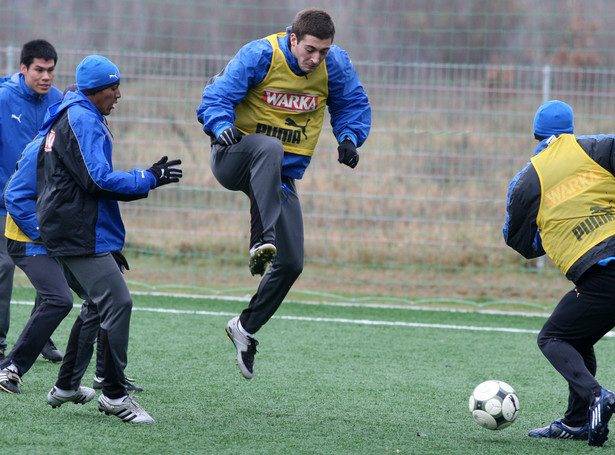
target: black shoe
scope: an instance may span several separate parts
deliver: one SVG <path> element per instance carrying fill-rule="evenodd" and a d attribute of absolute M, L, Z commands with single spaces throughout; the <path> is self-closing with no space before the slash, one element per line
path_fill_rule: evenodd
<path fill-rule="evenodd" d="M 141 392 L 145 390 L 141 387 L 131 383 L 135 382 L 134 378 L 125 377 L 125 383 L 127 391 L 129 391 Z"/>
<path fill-rule="evenodd" d="M 43 348 L 41 352 L 42 357 L 52 362 L 60 362 L 63 360 L 63 356 L 61 352 L 57 349 L 52 339 L 50 337 L 49 339 Z"/>
<path fill-rule="evenodd" d="M 102 388 L 103 378 L 99 377 L 95 375 L 94 378 L 92 388 L 96 390 L 102 390 Z"/>
<path fill-rule="evenodd" d="M 23 384 L 21 379 L 19 375 L 11 370 L 7 369 L 2 369 L 0 372 L 0 390 L 12 394 L 17 394 L 21 393 L 21 392 L 18 386 L 19 384 Z"/>
<path fill-rule="evenodd" d="M 608 439 L 608 435 L 609 431 L 608 424 L 615 410 L 615 393 L 609 390 L 602 388 L 600 397 L 597 397 L 597 401 L 591 406 L 588 414 L 589 422 L 589 431 L 588 442 L 590 446 L 602 446 Z"/>
<path fill-rule="evenodd" d="M 130 383 L 136 380 L 132 378 L 125 377 L 125 381 L 124 384 L 128 393 L 132 391 L 137 392 L 141 392 L 145 390 L 141 387 Z M 102 390 L 103 379 L 95 375 L 93 383 L 93 389 Z"/>

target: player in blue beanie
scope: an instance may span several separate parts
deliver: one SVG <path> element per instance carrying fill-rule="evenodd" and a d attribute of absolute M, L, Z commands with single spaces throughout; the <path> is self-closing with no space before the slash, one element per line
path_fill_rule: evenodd
<path fill-rule="evenodd" d="M 116 65 L 104 56 L 96 55 L 90 55 L 83 59 L 76 69 L 76 82 L 79 90 L 86 95 L 91 95 L 120 83 L 120 72 Z"/>
<path fill-rule="evenodd" d="M 566 412 L 549 425 L 531 430 L 528 435 L 532 437 L 588 440 L 590 446 L 602 446 L 608 437 L 608 424 L 615 409 L 615 393 L 603 387 L 596 379 L 597 363 L 594 345 L 615 326 L 615 299 L 612 290 L 615 286 L 615 209 L 612 204 L 615 191 L 615 135 L 602 135 L 574 137 L 573 109 L 563 101 L 553 100 L 544 104 L 537 110 L 534 121 L 534 135 L 540 142 L 531 160 L 510 184 L 507 202 L 507 216 L 503 231 L 506 244 L 528 259 L 546 254 L 574 285 L 560 300 L 538 335 L 538 345 L 543 354 L 568 383 L 569 395 Z"/>
<path fill-rule="evenodd" d="M 116 65 L 103 56 L 89 55 L 78 65 L 75 76 L 79 91 L 68 93 L 63 101 L 50 110 L 40 130 L 43 139 L 37 155 L 36 184 L 37 189 L 36 214 L 40 235 L 49 257 L 56 258 L 73 289 L 94 304 L 87 306 L 87 316 L 80 314 L 71 330 L 64 359 L 55 385 L 47 395 L 47 403 L 55 408 L 69 402 L 85 404 L 96 396 L 96 390 L 80 385 L 85 369 L 77 370 L 84 332 L 98 333 L 103 351 L 104 377 L 98 403 L 98 410 L 131 423 L 153 423 L 154 419 L 128 394 L 124 371 L 127 364 L 127 351 L 132 301 L 129 290 L 122 275 L 123 268 L 128 269 L 126 260 L 121 254 L 125 239 L 125 230 L 117 201 L 130 201 L 146 198 L 151 190 L 179 181 L 182 176 L 181 160 L 170 160 L 165 156 L 147 169 L 138 168 L 127 172 L 115 170 L 112 163 L 113 141 L 105 116 L 109 115 L 120 98 L 120 74 Z M 84 326 L 87 321 L 99 321 L 99 330 L 89 331 Z M 87 361 L 92 356 L 91 343 L 88 343 Z"/>
<path fill-rule="evenodd" d="M 553 135 L 558 136 L 561 134 L 574 134 L 573 109 L 564 102 L 557 100 L 551 100 L 541 105 L 537 111 L 534 118 L 534 134 L 536 139 L 541 140 L 549 137 Z"/>

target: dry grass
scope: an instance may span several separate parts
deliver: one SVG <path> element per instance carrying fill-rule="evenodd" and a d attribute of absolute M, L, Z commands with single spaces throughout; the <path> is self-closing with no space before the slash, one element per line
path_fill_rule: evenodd
<path fill-rule="evenodd" d="M 361 150 L 361 163 L 353 171 L 337 163 L 336 143 L 329 129 L 323 130 L 317 151 L 304 179 L 298 183 L 304 214 L 306 246 L 306 268 L 294 290 L 354 297 L 398 298 L 409 301 L 426 298 L 468 299 L 476 302 L 510 300 L 550 304 L 569 285 L 550 264 L 543 269 L 534 269 L 503 243 L 501 230 L 505 217 L 505 202 L 508 183 L 530 157 L 536 143 L 531 136 L 531 123 L 536 104 L 536 92 L 520 92 L 519 96 L 494 97 L 493 91 L 479 82 L 430 81 L 430 85 L 403 81 L 367 87 L 374 113 L 371 136 Z M 116 134 L 116 167 L 146 167 L 164 154 L 183 159 L 184 177 L 180 185 L 157 190 L 146 200 L 122 205 L 128 232 L 127 252 L 138 264 L 130 274 L 130 279 L 150 286 L 177 285 L 217 290 L 229 288 L 252 291 L 259 282 L 246 272 L 249 229 L 248 200 L 243 194 L 226 191 L 216 182 L 209 168 L 209 141 L 198 124 L 195 113 L 202 89 L 200 80 L 189 79 L 180 83 L 160 85 L 159 79 L 147 79 L 137 86 L 127 84 L 118 114 L 110 119 Z"/>

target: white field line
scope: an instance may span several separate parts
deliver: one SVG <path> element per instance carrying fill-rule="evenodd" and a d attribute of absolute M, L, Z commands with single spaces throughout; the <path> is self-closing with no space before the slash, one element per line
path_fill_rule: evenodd
<path fill-rule="evenodd" d="M 459 313 L 475 313 L 501 315 L 509 315 L 531 317 L 548 317 L 551 311 L 536 311 L 530 312 L 493 310 L 481 308 L 471 309 L 437 308 L 433 308 L 416 305 L 400 305 L 383 303 L 353 302 L 312 301 L 302 300 L 284 299 L 286 303 L 290 303 L 306 305 L 317 305 L 339 307 L 360 307 L 382 309 L 389 309 L 412 310 Z M 173 293 L 154 291 L 130 291 L 134 295 L 141 295 L 164 296 L 185 298 L 189 299 L 212 300 L 217 300 L 239 302 L 249 302 L 253 295 L 249 294 L 243 297 L 235 296 L 193 294 L 181 293 Z"/>
<path fill-rule="evenodd" d="M 539 331 L 522 329 L 497 327 L 490 327 L 468 326 L 441 324 L 418 323 L 399 321 L 383 321 L 363 319 L 330 318 L 322 317 L 306 317 L 279 315 L 273 318 L 288 320 L 316 322 L 381 326 L 417 327 L 456 330 L 518 333 L 537 334 Z M 155 313 L 172 314 L 200 315 L 209 316 L 220 316 L 231 317 L 236 315 L 236 313 L 206 311 L 196 310 L 182 310 L 163 308 L 150 308 L 133 306 L 133 311 L 142 311 Z M 33 305 L 33 302 L 19 301 L 15 301 L 11 303 L 26 305 Z"/>
<path fill-rule="evenodd" d="M 489 327 L 473 326 L 455 325 L 431 323 L 422 323 L 399 321 L 383 321 L 363 319 L 330 318 L 322 317 L 305 317 L 278 315 L 273 318 L 280 319 L 302 321 L 347 324 L 367 325 L 378 326 L 390 326 L 424 328 L 430 328 L 448 330 L 457 330 L 530 334 L 538 334 L 537 330 L 522 329 L 502 327 Z M 132 311 L 141 311 L 168 314 L 179 314 L 233 317 L 236 313 L 193 310 L 184 310 L 157 308 L 138 307 L 134 306 Z M 178 297 L 196 298 L 196 296 L 164 293 L 142 293 L 140 294 L 159 295 Z M 202 298 L 225 300 L 243 301 L 243 299 L 237 298 L 222 298 L 219 296 L 198 296 Z M 23 301 L 13 301 L 12 303 L 27 305 L 33 305 L 33 302 Z M 615 333 L 609 332 L 604 336 L 611 337 L 615 337 Z M 334 304 L 319 303 L 324 306 L 339 306 Z M 344 304 L 342 306 L 365 306 L 365 305 Z M 390 306 L 382 306 L 378 305 L 378 307 L 388 308 Z M 450 312 L 457 312 L 454 309 Z M 139 293 L 132 292 L 134 295 Z"/>

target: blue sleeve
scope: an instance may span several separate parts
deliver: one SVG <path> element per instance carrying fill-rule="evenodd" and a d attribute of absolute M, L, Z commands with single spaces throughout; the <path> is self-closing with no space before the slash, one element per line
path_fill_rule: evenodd
<path fill-rule="evenodd" d="M 108 198 L 120 200 L 131 200 L 131 197 L 121 197 L 129 195 L 142 195 L 148 193 L 149 190 L 155 188 L 157 182 L 155 176 L 150 172 L 140 168 L 129 171 L 113 171 L 96 178 L 96 183 L 104 193 L 98 195 L 104 198 Z M 108 192 L 113 193 L 110 198 Z"/>
<path fill-rule="evenodd" d="M 143 197 L 156 185 L 156 179 L 152 173 L 141 169 L 137 169 L 127 172 L 113 170 L 112 161 L 112 145 L 109 133 L 99 121 L 91 115 L 71 115 L 73 111 L 69 110 L 70 123 L 78 143 L 78 147 L 70 147 L 77 153 L 66 154 L 63 158 L 64 163 L 70 171 L 73 177 L 84 190 L 100 198 L 120 200 L 131 200 Z"/>
<path fill-rule="evenodd" d="M 7 210 L 17 225 L 31 240 L 35 241 L 40 239 L 40 234 L 36 214 L 37 180 L 37 160 L 38 152 L 42 139 L 37 139 L 26 146 L 17 164 L 17 169 L 8 182 L 4 191 L 4 198 Z"/>
<path fill-rule="evenodd" d="M 540 182 L 531 161 L 526 164 L 523 170 L 514 177 L 509 186 L 507 197 L 507 213 L 503 231 L 505 243 L 526 258 L 529 259 L 545 255 L 539 229 L 536 222 L 540 203 L 541 195 Z"/>
<path fill-rule="evenodd" d="M 271 65 L 273 50 L 269 42 L 263 38 L 244 45 L 235 56 L 220 73 L 209 80 L 204 90 L 201 104 L 197 110 L 197 117 L 203 125 L 203 130 L 209 134 L 213 134 L 216 138 L 224 130 L 234 125 L 236 116 L 234 110 L 245 96 L 249 88 L 261 82 L 265 77 Z"/>
<path fill-rule="evenodd" d="M 347 136 L 359 148 L 369 136 L 371 125 L 371 109 L 366 92 L 360 82 L 351 60 L 347 52 L 336 46 L 332 46 L 326 60 L 329 81 L 328 85 L 328 105 L 333 132 L 338 142 L 342 142 Z"/>

